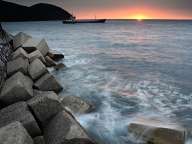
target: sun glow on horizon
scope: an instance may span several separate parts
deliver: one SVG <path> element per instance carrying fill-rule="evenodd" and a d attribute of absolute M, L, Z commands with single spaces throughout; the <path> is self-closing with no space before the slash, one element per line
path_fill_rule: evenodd
<path fill-rule="evenodd" d="M 132 16 L 132 19 L 136 19 L 137 21 L 141 21 L 145 19 L 148 19 L 148 17 L 142 14 L 139 14 Z"/>

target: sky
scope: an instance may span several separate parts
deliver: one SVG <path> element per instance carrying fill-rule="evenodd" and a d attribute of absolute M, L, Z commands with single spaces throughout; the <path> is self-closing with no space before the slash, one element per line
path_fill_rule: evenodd
<path fill-rule="evenodd" d="M 29 6 L 38 3 L 48 3 L 56 5 L 72 13 L 78 18 L 82 19 L 87 18 L 95 18 L 120 19 L 192 19 L 192 0 L 6 0 L 8 1 L 17 3 Z"/>

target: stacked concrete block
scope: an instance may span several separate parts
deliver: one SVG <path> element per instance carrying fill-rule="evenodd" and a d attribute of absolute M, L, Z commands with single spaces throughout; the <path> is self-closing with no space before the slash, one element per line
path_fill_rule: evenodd
<path fill-rule="evenodd" d="M 21 32 L 19 33 L 15 36 L 14 35 L 13 41 L 13 45 L 15 49 L 19 47 L 22 47 L 25 42 L 32 37 L 22 32 Z"/>
<path fill-rule="evenodd" d="M 14 104 L 13 104 L 0 110 L 0 127 L 2 127 L 6 125 L 15 121 L 17 121 L 21 122 L 31 136 L 33 137 L 41 135 L 41 131 L 34 117 L 29 110 L 27 104 L 24 102 L 19 102 Z"/>
<path fill-rule="evenodd" d="M 29 61 L 30 63 L 34 60 L 38 58 L 39 59 L 44 63 L 46 62 L 45 59 L 39 50 L 36 50 L 32 52 L 27 56 L 29 57 Z"/>
<path fill-rule="evenodd" d="M 26 76 L 22 73 L 20 72 L 18 72 L 12 76 L 8 79 L 6 80 L 1 92 L 0 97 L 0 101 L 7 105 L 10 104 L 21 101 L 25 101 L 28 100 L 33 97 L 33 92 L 32 85 L 33 87 L 33 82 L 30 78 Z"/>

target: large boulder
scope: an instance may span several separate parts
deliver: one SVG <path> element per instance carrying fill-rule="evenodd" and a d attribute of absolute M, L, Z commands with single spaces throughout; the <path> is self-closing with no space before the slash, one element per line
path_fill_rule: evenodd
<path fill-rule="evenodd" d="M 46 65 L 48 67 L 52 67 L 58 65 L 54 62 L 56 61 L 54 61 L 48 56 L 45 57 Z"/>
<path fill-rule="evenodd" d="M 33 80 L 36 80 L 49 71 L 47 69 L 46 67 L 39 59 L 35 59 L 29 66 L 29 74 Z"/>
<path fill-rule="evenodd" d="M 63 106 L 69 109 L 74 113 L 80 113 L 78 114 L 87 113 L 94 109 L 93 105 L 88 102 L 84 100 L 79 97 L 71 96 L 67 96 L 63 98 L 62 102 Z"/>
<path fill-rule="evenodd" d="M 131 123 L 128 127 L 129 132 L 135 136 L 136 138 L 140 138 L 137 140 L 144 143 L 161 144 L 184 144 L 185 142 L 185 133 L 184 129 L 176 126 L 171 125 L 167 125 L 167 127 L 165 123 L 160 123 L 157 121 L 151 120 L 147 121 L 143 120 L 141 121 L 137 121 L 133 123 Z"/>
<path fill-rule="evenodd" d="M 22 47 L 25 42 L 29 39 L 32 38 L 32 37 L 22 32 L 18 33 L 18 34 L 14 36 L 13 41 L 13 45 L 15 49 L 19 47 Z"/>
<path fill-rule="evenodd" d="M 44 63 L 46 63 L 45 59 L 39 50 L 34 50 L 36 51 L 32 52 L 28 55 L 30 64 L 33 60 L 34 60 L 38 58 L 39 59 Z"/>
<path fill-rule="evenodd" d="M 56 115 L 59 112 L 63 110 L 63 108 L 60 102 L 60 101 L 59 97 L 55 93 L 51 91 L 46 91 L 48 92 L 43 92 L 42 95 L 38 95 L 31 99 L 27 102 L 30 108 L 33 112 L 33 113 L 38 120 L 39 121 L 42 123 Z"/>
<path fill-rule="evenodd" d="M 23 125 L 27 130 L 29 134 L 33 137 L 41 135 L 41 131 L 34 117 L 29 110 L 27 104 L 24 102 L 18 102 L 0 110 L 0 127 L 2 127 L 6 125 L 15 121 L 18 121 L 22 123 Z"/>
<path fill-rule="evenodd" d="M 45 141 L 43 136 L 40 136 L 36 137 L 33 139 L 34 143 L 35 144 L 45 144 Z"/>
<path fill-rule="evenodd" d="M 86 133 L 85 131 L 75 119 L 72 115 L 65 111 L 58 113 L 54 118 L 50 119 L 44 127 L 44 136 L 46 144 L 62 144 L 66 142 L 74 139 L 89 139 L 89 141 L 92 141 Z"/>
<path fill-rule="evenodd" d="M 13 123 L 12 123 L 6 126 L 1 128 L 0 131 L 0 143 L 3 144 L 33 144 L 33 140 L 27 132 L 25 128 L 24 128 L 20 122 L 15 122 Z"/>
<path fill-rule="evenodd" d="M 49 50 L 49 48 L 46 41 L 44 40 L 46 39 L 40 39 L 42 40 L 38 39 L 30 38 L 32 39 L 29 39 L 24 43 L 23 48 L 29 53 L 30 53 L 36 50 L 39 50 L 43 56 L 46 56 Z"/>
<path fill-rule="evenodd" d="M 25 74 L 29 73 L 28 72 L 28 69 L 29 63 L 28 59 L 24 59 L 21 57 L 18 58 L 7 63 L 7 75 L 10 76 L 15 73 L 19 71 Z"/>
<path fill-rule="evenodd" d="M 19 48 L 14 52 L 12 54 L 12 58 L 11 56 L 12 60 L 19 58 L 20 57 L 22 57 L 24 59 L 28 59 L 29 57 L 25 50 L 23 48 Z"/>
<path fill-rule="evenodd" d="M 54 76 L 49 73 L 47 73 L 38 80 L 36 82 L 34 85 L 38 90 L 45 91 L 53 91 L 57 93 L 61 91 L 63 89 L 61 85 L 59 83 Z"/>
<path fill-rule="evenodd" d="M 47 55 L 52 59 L 55 61 L 58 61 L 64 58 L 64 55 L 61 53 L 54 50 L 50 50 Z"/>
<path fill-rule="evenodd" d="M 12 76 L 8 79 L 6 80 L 1 92 L 0 97 L 0 101 L 5 104 L 11 104 L 20 101 L 24 101 L 28 100 L 33 97 L 33 90 L 32 88 L 33 84 L 32 80 L 28 77 L 24 75 L 20 72 L 18 72 Z"/>

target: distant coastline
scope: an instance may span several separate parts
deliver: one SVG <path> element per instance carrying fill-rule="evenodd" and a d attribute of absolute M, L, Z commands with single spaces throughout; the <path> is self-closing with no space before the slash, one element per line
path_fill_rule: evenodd
<path fill-rule="evenodd" d="M 63 9 L 59 7 L 53 5 L 41 3 L 34 5 L 30 7 L 25 6 L 9 2 L 4 1 L 0 1 L 0 22 L 8 22 L 27 21 L 40 21 L 57 20 L 61 20 L 70 19 L 71 15 L 70 13 Z"/>

